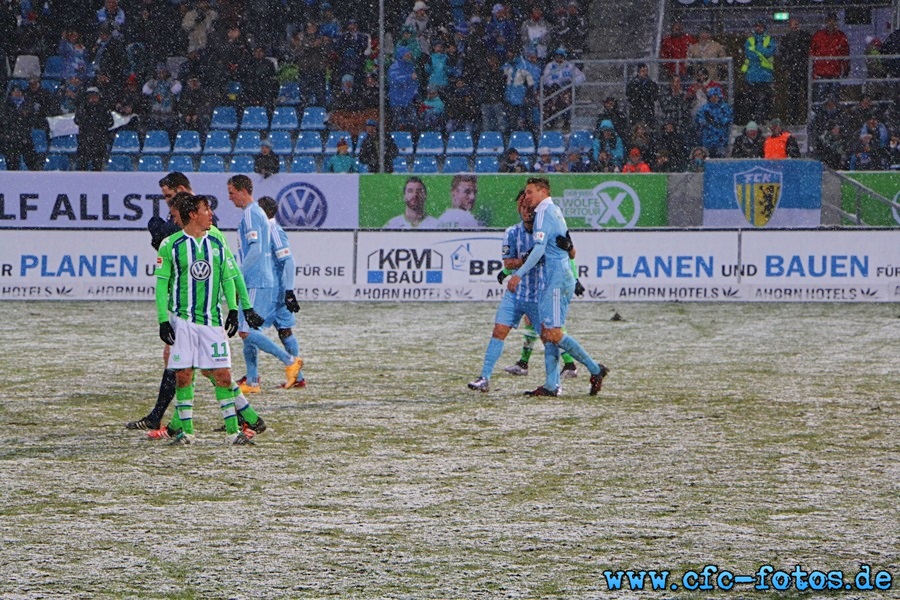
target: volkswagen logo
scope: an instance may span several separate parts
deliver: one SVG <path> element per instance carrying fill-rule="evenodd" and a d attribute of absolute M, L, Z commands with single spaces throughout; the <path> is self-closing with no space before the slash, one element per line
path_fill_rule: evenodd
<path fill-rule="evenodd" d="M 278 209 L 277 216 L 278 222 L 284 226 L 288 226 L 304 228 L 317 228 L 322 226 L 327 218 L 328 208 L 325 196 L 318 188 L 306 182 L 296 182 L 287 186 L 280 191 L 277 198 Z"/>
<path fill-rule="evenodd" d="M 199 280 L 208 280 L 211 274 L 211 268 L 209 263 L 204 260 L 200 260 L 191 264 L 190 273 L 193 278 Z"/>

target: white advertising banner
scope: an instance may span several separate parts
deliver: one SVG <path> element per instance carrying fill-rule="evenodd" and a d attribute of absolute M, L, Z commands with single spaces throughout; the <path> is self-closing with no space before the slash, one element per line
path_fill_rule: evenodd
<path fill-rule="evenodd" d="M 157 183 L 166 173 L 134 173 L 1 172 L 0 177 L 0 229 L 38 228 L 63 229 L 145 229 L 151 216 L 167 216 L 167 209 Z M 279 220 L 286 229 L 357 229 L 359 222 L 358 175 L 296 174 L 279 174 L 266 178 L 249 173 L 254 185 L 253 197 L 271 196 L 278 202 Z M 227 182 L 232 173 L 187 173 L 195 193 L 211 196 L 220 229 L 236 229 L 242 214 L 228 199 Z"/>

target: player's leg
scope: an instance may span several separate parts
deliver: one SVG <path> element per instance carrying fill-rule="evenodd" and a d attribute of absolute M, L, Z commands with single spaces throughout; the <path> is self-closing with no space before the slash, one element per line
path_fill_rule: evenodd
<path fill-rule="evenodd" d="M 194 395 L 193 372 L 196 365 L 198 338 L 196 328 L 201 327 L 180 318 L 173 317 L 172 322 L 175 333 L 175 342 L 170 348 L 168 363 L 169 368 L 175 370 L 176 383 L 175 398 L 175 413 L 177 417 L 176 424 L 180 426 L 180 431 L 171 443 L 178 444 L 189 444 L 193 442 L 194 434 L 192 415 L 193 399 Z"/>
<path fill-rule="evenodd" d="M 521 309 L 518 305 L 513 294 L 507 293 L 503 297 L 496 311 L 494 328 L 485 353 L 481 375 L 473 381 L 468 383 L 469 389 L 485 392 L 489 391 L 489 382 L 494 368 L 502 353 L 506 337 L 513 326 L 518 323 L 522 315 Z"/>
<path fill-rule="evenodd" d="M 285 366 L 286 386 L 292 386 L 296 381 L 303 364 L 302 359 L 290 355 L 262 332 L 273 323 L 275 312 L 274 296 L 275 290 L 269 289 L 255 289 L 253 295 L 254 309 L 266 320 L 259 330 L 249 328 L 241 312 L 239 327 L 240 335 L 244 342 L 279 359 Z M 247 384 L 258 386 L 258 375 L 255 380 L 251 380 L 248 374 Z"/>
<path fill-rule="evenodd" d="M 279 301 L 273 324 L 277 330 L 279 338 L 284 348 L 291 356 L 298 357 L 300 356 L 299 342 L 293 332 L 293 328 L 296 324 L 295 314 L 289 311 L 284 304 L 283 301 Z M 302 370 L 297 375 L 297 379 L 292 387 L 297 388 L 303 388 L 307 385 Z"/>
<path fill-rule="evenodd" d="M 530 319 L 526 315 L 522 330 L 523 338 L 523 344 L 519 360 L 515 364 L 505 368 L 505 372 L 518 376 L 524 376 L 528 374 L 528 367 L 535 343 L 538 338 Z"/>
<path fill-rule="evenodd" d="M 566 378 L 573 378 L 577 377 L 577 366 L 575 360 L 568 352 L 562 351 L 561 354 L 561 359 L 563 363 L 561 371 L 561 377 Z M 567 332 L 565 328 L 562 329 L 564 336 Z"/>
<path fill-rule="evenodd" d="M 159 430 L 165 413 L 175 395 L 175 374 L 174 370 L 166 368 L 163 373 L 156 402 L 153 408 L 147 416 L 138 420 L 127 422 L 125 426 L 129 429 L 138 430 Z M 169 346 L 165 344 L 163 356 L 164 364 L 168 364 Z"/>
<path fill-rule="evenodd" d="M 545 342 L 545 351 L 548 342 L 558 345 L 561 349 L 569 354 L 576 360 L 586 366 L 591 374 L 591 380 L 590 395 L 595 395 L 599 392 L 602 385 L 602 381 L 608 372 L 606 367 L 597 363 L 584 349 L 576 339 L 565 333 L 563 329 L 568 310 L 569 303 L 574 289 L 574 285 L 564 288 L 554 288 L 554 293 L 559 292 L 558 299 L 554 300 L 553 309 L 553 324 L 559 327 L 547 328 L 541 337 Z M 550 368 L 550 362 L 545 361 L 548 369 Z"/>

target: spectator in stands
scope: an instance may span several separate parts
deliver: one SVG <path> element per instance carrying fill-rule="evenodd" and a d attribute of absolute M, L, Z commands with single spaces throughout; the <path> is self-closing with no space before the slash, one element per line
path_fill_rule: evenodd
<path fill-rule="evenodd" d="M 520 41 L 523 47 L 530 46 L 534 48 L 538 58 L 542 61 L 548 59 L 548 46 L 550 42 L 551 30 L 550 24 L 544 18 L 543 9 L 539 6 L 534 5 L 531 10 L 530 18 L 522 23 L 520 30 Z"/>
<path fill-rule="evenodd" d="M 99 89 L 95 87 L 89 87 L 86 91 L 86 98 L 76 111 L 74 121 L 79 128 L 78 135 L 77 161 L 78 169 L 84 171 L 90 170 L 97 171 L 103 170 L 108 157 L 109 131 L 113 124 L 113 117 L 111 111 L 102 103 Z"/>
<path fill-rule="evenodd" d="M 887 168 L 894 170 L 900 170 L 900 133 L 896 133 L 891 136 L 888 148 L 888 153 Z"/>
<path fill-rule="evenodd" d="M 23 92 L 26 106 L 28 112 L 31 116 L 31 127 L 44 130 L 48 129 L 47 117 L 59 115 L 58 103 L 57 98 L 48 90 L 43 87 L 39 78 L 32 78 Z"/>
<path fill-rule="evenodd" d="M 573 151 L 567 154 L 564 163 L 560 164 L 560 169 L 562 172 L 575 173 L 587 173 L 591 171 L 591 166 L 589 162 L 583 159 L 581 153 Z"/>
<path fill-rule="evenodd" d="M 858 103 L 852 108 L 848 117 L 848 126 L 847 130 L 856 132 L 873 116 L 877 116 L 878 110 L 870 94 L 863 94 Z"/>
<path fill-rule="evenodd" d="M 443 129 L 445 118 L 445 106 L 443 101 L 436 86 L 429 85 L 427 91 L 427 96 L 422 102 L 419 108 L 420 116 L 420 125 L 422 130 L 440 131 Z"/>
<path fill-rule="evenodd" d="M 35 152 L 31 133 L 34 117 L 25 98 L 23 91 L 18 84 L 14 82 L 4 106 L 3 119 L 4 126 L 0 130 L 8 170 L 20 170 L 20 162 L 24 159 L 26 168 L 30 170 L 38 170 L 38 158 Z"/>
<path fill-rule="evenodd" d="M 732 148 L 731 158 L 752 159 L 763 157 L 763 142 L 762 138 L 759 134 L 759 126 L 753 121 L 749 121 L 744 128 L 743 133 L 735 138 Z"/>
<path fill-rule="evenodd" d="M 405 25 L 413 27 L 415 35 L 422 52 L 428 54 L 431 50 L 431 39 L 432 31 L 430 27 L 429 18 L 427 13 L 428 9 L 426 3 L 421 1 L 416 1 L 411 12 L 407 17 L 404 23 Z"/>
<path fill-rule="evenodd" d="M 785 115 L 788 122 L 792 124 L 799 124 L 804 122 L 807 115 L 808 61 L 812 37 L 810 33 L 800 28 L 800 20 L 792 16 L 789 20 L 789 31 L 781 40 L 779 55 L 786 82 L 786 98 Z"/>
<path fill-rule="evenodd" d="M 240 80 L 242 84 L 242 93 L 244 105 L 263 106 L 270 110 L 273 109 L 279 86 L 275 65 L 266 57 L 265 48 L 258 45 L 253 50 L 251 58 L 244 65 L 240 73 Z"/>
<path fill-rule="evenodd" d="M 831 12 L 826 17 L 826 23 L 824 28 L 819 30 L 812 36 L 809 54 L 813 59 L 812 71 L 813 79 L 813 97 L 817 100 L 830 96 L 840 96 L 840 81 L 835 81 L 818 82 L 817 80 L 831 80 L 844 78 L 848 75 L 850 68 L 849 60 L 834 59 L 829 57 L 849 57 L 850 51 L 849 42 L 846 35 L 837 28 L 837 13 Z"/>
<path fill-rule="evenodd" d="M 118 0 L 105 0 L 104 6 L 97 11 L 97 24 L 108 23 L 112 28 L 112 35 L 120 39 L 124 38 L 126 23 L 126 13 L 119 5 Z"/>
<path fill-rule="evenodd" d="M 517 43 L 516 30 L 516 26 L 513 20 L 509 18 L 509 11 L 501 2 L 493 5 L 491 12 L 491 21 L 485 26 L 486 41 L 488 50 L 495 53 L 501 58 L 506 56 L 509 51 L 515 53 Z"/>
<path fill-rule="evenodd" d="M 553 52 L 553 60 L 549 61 L 545 67 L 542 76 L 545 97 L 553 96 L 545 102 L 544 111 L 545 116 L 550 116 L 565 111 L 562 116 L 562 127 L 567 130 L 570 128 L 572 100 L 572 93 L 570 87 L 580 85 L 587 79 L 584 73 L 573 63 L 567 59 L 567 53 L 565 49 L 559 48 Z M 554 126 L 555 120 L 550 121 L 550 126 Z"/>
<path fill-rule="evenodd" d="M 132 74 L 127 78 L 123 91 L 122 89 L 115 101 L 115 111 L 124 117 L 132 116 L 132 118 L 126 126 L 126 128 L 138 131 L 146 131 L 147 117 L 150 111 L 149 99 L 143 93 L 136 74 Z"/>
<path fill-rule="evenodd" d="M 655 106 L 659 93 L 657 83 L 649 78 L 649 67 L 644 63 L 639 63 L 636 74 L 628 83 L 626 87 L 626 98 L 629 104 L 629 124 L 633 126 L 638 123 L 643 123 L 654 129 L 656 123 Z"/>
<path fill-rule="evenodd" d="M 609 121 L 616 134 L 621 137 L 627 135 L 629 130 L 628 121 L 623 111 L 619 108 L 617 99 L 612 96 L 608 96 L 603 100 L 603 105 L 598 113 L 597 120 L 597 125 L 595 131 L 595 137 L 599 137 L 602 133 L 602 125 L 604 121 Z"/>
<path fill-rule="evenodd" d="M 267 139 L 261 142 L 260 151 L 254 158 L 254 172 L 261 175 L 265 178 L 267 178 L 280 172 L 280 162 L 278 157 L 272 151 L 272 143 Z"/>
<path fill-rule="evenodd" d="M 339 39 L 341 32 L 341 26 L 334 14 L 332 5 L 326 2 L 320 5 L 320 15 L 319 34 L 332 40 Z"/>
<path fill-rule="evenodd" d="M 676 168 L 671 159 L 669 152 L 665 148 L 658 151 L 655 159 L 650 167 L 652 172 L 661 173 L 667 173 L 680 172 L 681 170 Z"/>
<path fill-rule="evenodd" d="M 744 87 L 742 97 L 742 111 L 758 122 L 767 122 L 772 111 L 774 76 L 774 57 L 777 47 L 775 40 L 766 33 L 767 21 L 761 18 L 755 22 L 752 34 L 745 40 L 744 51 L 745 58 L 741 68 L 744 75 Z"/>
<path fill-rule="evenodd" d="M 733 122 L 733 112 L 729 104 L 722 99 L 721 91 L 717 88 L 710 88 L 708 95 L 708 101 L 697 113 L 695 121 L 701 133 L 701 143 L 706 149 L 710 158 L 725 158 L 730 136 L 730 129 Z"/>
<path fill-rule="evenodd" d="M 682 85 L 681 77 L 678 75 L 674 75 L 671 80 L 669 86 L 663 88 L 658 101 L 659 102 L 660 112 L 663 123 L 669 122 L 675 124 L 676 129 L 682 132 L 686 132 L 690 131 L 692 118 L 691 109 L 691 101 Z"/>
<path fill-rule="evenodd" d="M 660 46 L 659 58 L 664 61 L 663 66 L 665 70 L 670 76 L 674 75 L 683 76 L 687 74 L 686 64 L 685 60 L 688 56 L 688 50 L 691 45 L 695 44 L 697 40 L 691 35 L 685 32 L 683 25 L 680 21 L 676 20 L 671 24 L 671 29 L 670 34 L 662 38 Z"/>
<path fill-rule="evenodd" d="M 695 117 L 700 108 L 707 103 L 709 89 L 718 88 L 722 94 L 722 98 L 727 100 L 724 89 L 719 82 L 710 79 L 709 73 L 705 67 L 698 67 L 696 70 L 696 81 L 688 90 L 687 94 L 690 99 L 692 104 L 691 111 L 692 117 Z"/>
<path fill-rule="evenodd" d="M 108 23 L 102 23 L 98 28 L 97 38 L 92 49 L 92 61 L 91 70 L 94 74 L 97 87 L 101 90 L 101 94 L 107 101 L 111 101 L 124 84 L 125 72 L 127 65 L 127 56 L 124 40 L 114 37 L 112 26 Z"/>
<path fill-rule="evenodd" d="M 868 134 L 872 136 L 872 144 L 879 149 L 887 148 L 890 138 L 890 132 L 883 122 L 880 121 L 877 116 L 873 114 L 862 126 L 859 132 L 860 135 Z"/>
<path fill-rule="evenodd" d="M 60 110 L 62 114 L 73 114 L 81 100 L 83 89 L 83 79 L 77 75 L 67 78 L 60 88 L 59 93 L 60 98 L 59 103 Z"/>
<path fill-rule="evenodd" d="M 846 133 L 848 125 L 848 118 L 835 97 L 829 97 L 816 110 L 810 120 L 807 128 L 809 139 L 813 141 L 814 146 L 823 134 L 832 129 L 834 124 L 839 125 L 842 132 Z"/>
<path fill-rule="evenodd" d="M 537 157 L 532 166 L 532 172 L 543 173 L 555 173 L 561 171 L 559 161 L 552 156 L 549 147 L 542 147 L 537 149 Z"/>
<path fill-rule="evenodd" d="M 481 126 L 482 131 L 507 131 L 507 117 L 504 106 L 504 100 L 506 76 L 501 68 L 498 57 L 494 54 L 488 54 L 485 65 L 474 72 L 472 79 L 474 89 L 480 94 Z"/>
<path fill-rule="evenodd" d="M 836 121 L 828 124 L 826 131 L 819 136 L 814 145 L 814 156 L 824 163 L 828 167 L 835 170 L 840 170 L 848 168 L 848 146 L 846 137 L 842 129 L 840 122 Z"/>
<path fill-rule="evenodd" d="M 295 33 L 292 44 L 286 54 L 285 59 L 298 67 L 299 78 L 302 82 L 306 103 L 312 106 L 326 106 L 326 79 L 328 64 L 328 48 L 324 36 L 320 35 L 318 25 L 312 21 L 308 21 L 304 31 Z"/>
<path fill-rule="evenodd" d="M 528 166 L 522 161 L 517 149 L 513 148 L 509 148 L 502 160 L 499 166 L 499 173 L 523 173 L 528 172 Z"/>
<path fill-rule="evenodd" d="M 185 13 L 181 23 L 181 28 L 187 33 L 188 39 L 187 52 L 203 50 L 207 48 L 212 31 L 215 23 L 218 18 L 218 13 L 210 4 L 209 0 L 197 0 L 195 7 Z"/>
<path fill-rule="evenodd" d="M 205 134 L 208 129 L 213 108 L 212 99 L 197 75 L 191 75 L 187 81 L 187 85 L 182 92 L 177 105 L 181 120 L 180 129 L 193 130 Z"/>
<path fill-rule="evenodd" d="M 454 80 L 451 88 L 446 97 L 446 129 L 448 133 L 455 131 L 466 131 L 473 133 L 480 115 L 478 97 L 476 92 L 465 78 L 460 77 Z"/>
<path fill-rule="evenodd" d="M 689 46 L 687 51 L 688 67 L 689 73 L 696 76 L 698 69 L 702 67 L 706 70 L 707 74 L 711 73 L 715 75 L 714 79 L 721 80 L 725 74 L 725 65 L 715 60 L 729 57 L 723 45 L 712 39 L 710 26 L 700 26 L 697 41 Z"/>
<path fill-rule="evenodd" d="M 328 107 L 329 111 L 329 123 L 333 129 L 347 131 L 354 135 L 358 135 L 363 128 L 366 118 L 363 109 L 360 95 L 357 91 L 353 75 L 347 74 L 341 78 L 340 89 L 332 93 L 332 98 Z"/>
<path fill-rule="evenodd" d="M 395 42 L 394 49 L 394 54 L 396 58 L 399 54 L 401 48 L 409 50 L 412 54 L 414 63 L 418 63 L 422 54 L 422 50 L 415 35 L 415 27 L 410 25 L 405 25 L 401 28 L 400 39 Z"/>
<path fill-rule="evenodd" d="M 390 67 L 387 72 L 388 90 L 388 98 L 392 114 L 392 126 L 394 130 L 416 130 L 416 106 L 415 102 L 418 92 L 418 79 L 412 59 L 412 54 L 408 49 L 402 48 L 397 51 L 397 59 Z"/>
<path fill-rule="evenodd" d="M 688 172 L 695 173 L 699 173 L 705 171 L 705 162 L 709 155 L 705 148 L 701 146 L 699 146 L 692 149 L 688 166 Z"/>
<path fill-rule="evenodd" d="M 358 157 L 361 164 L 365 165 L 370 173 L 375 173 L 380 172 L 379 167 L 379 142 L 378 123 L 375 119 L 366 120 L 366 136 L 359 148 Z M 397 146 L 392 137 L 386 134 L 384 137 L 384 173 L 393 173 L 393 161 L 399 154 Z"/>
<path fill-rule="evenodd" d="M 657 156 L 662 153 L 666 153 L 667 159 L 665 163 L 668 170 L 665 172 L 680 172 L 685 171 L 688 154 L 690 147 L 687 141 L 688 137 L 685 132 L 678 129 L 676 124 L 672 121 L 665 121 L 659 135 L 656 143 L 657 151 Z M 652 170 L 662 172 L 659 168 L 655 168 Z M 689 138 L 693 140 L 693 135 Z"/>
<path fill-rule="evenodd" d="M 594 160 L 600 161 L 599 157 L 601 153 L 606 153 L 618 169 L 621 168 L 624 162 L 624 145 L 622 140 L 614 128 L 611 120 L 606 119 L 600 123 L 599 129 L 600 133 L 594 140 L 593 149 L 593 154 Z"/>
<path fill-rule="evenodd" d="M 611 157 L 608 152 L 602 151 L 601 150 L 592 162 L 591 167 L 592 172 L 603 173 L 616 173 L 620 172 L 620 167 Z"/>
<path fill-rule="evenodd" d="M 641 152 L 642 158 L 649 163 L 655 161 L 656 149 L 656 143 L 652 132 L 645 124 L 639 123 L 632 128 L 629 145 L 638 148 Z"/>
<path fill-rule="evenodd" d="M 542 74 L 533 48 L 526 48 L 523 54 L 510 60 L 503 67 L 506 83 L 506 109 L 510 128 L 516 130 L 536 130 L 538 117 L 536 114 L 538 110 L 537 101 L 537 85 Z"/>
<path fill-rule="evenodd" d="M 449 85 L 448 58 L 445 52 L 445 43 L 439 38 L 434 40 L 432 53 L 425 60 L 425 72 L 427 75 L 427 87 L 434 87 L 438 90 L 441 91 Z"/>
<path fill-rule="evenodd" d="M 554 34 L 555 38 L 561 45 L 569 50 L 575 60 L 580 58 L 585 49 L 588 31 L 588 27 L 585 17 L 583 16 L 576 0 L 570 0 L 567 4 L 565 10 L 558 20 L 554 29 Z"/>
<path fill-rule="evenodd" d="M 364 74 L 366 56 L 369 51 L 371 41 L 369 35 L 360 32 L 357 20 L 352 18 L 347 21 L 346 30 L 341 38 L 337 48 L 340 55 L 340 63 L 339 72 L 342 76 L 348 74 L 361 81 Z"/>
<path fill-rule="evenodd" d="M 81 35 L 78 31 L 71 29 L 67 29 L 62 32 L 62 36 L 57 49 L 57 54 L 62 57 L 63 62 L 62 73 L 63 78 L 67 79 L 78 76 L 82 81 L 86 78 L 88 70 L 87 67 L 87 52 L 81 39 Z"/>
<path fill-rule="evenodd" d="M 144 71 L 147 65 L 154 65 L 169 56 L 182 54 L 178 49 L 183 45 L 187 46 L 187 39 L 180 27 L 164 35 L 160 35 L 160 23 L 170 23 L 174 26 L 181 17 L 173 5 L 166 2 L 158 2 L 154 0 L 143 0 L 139 7 L 132 11 L 133 18 L 129 18 L 129 29 L 127 33 L 126 47 L 135 59 L 132 63 L 133 71 L 138 73 L 142 79 L 145 75 Z"/>
<path fill-rule="evenodd" d="M 629 152 L 628 160 L 622 168 L 621 173 L 650 173 L 651 171 L 650 166 L 643 160 L 641 150 L 634 146 Z"/>
<path fill-rule="evenodd" d="M 224 40 L 217 44 L 212 53 L 218 60 L 228 81 L 241 81 L 241 75 L 250 59 L 250 52 L 246 41 L 238 25 L 234 24 L 228 27 Z"/>
<path fill-rule="evenodd" d="M 177 113 L 175 112 L 176 98 L 183 88 L 181 82 L 172 78 L 164 62 L 157 65 L 155 78 L 148 80 L 142 88 L 143 94 L 149 98 L 150 104 L 150 112 L 148 119 L 152 128 L 157 129 L 164 129 L 170 132 L 170 135 L 174 135 L 174 130 L 177 125 Z"/>
<path fill-rule="evenodd" d="M 769 123 L 770 136 L 764 141 L 764 158 L 771 159 L 800 158 L 800 151 L 798 142 L 788 131 L 784 130 L 780 119 L 774 118 Z"/>
<path fill-rule="evenodd" d="M 851 151 L 849 162 L 849 166 L 850 170 L 861 170 L 872 171 L 883 170 L 886 165 L 886 158 L 885 154 L 873 141 L 873 135 L 866 133 L 859 136 L 854 145 Z"/>

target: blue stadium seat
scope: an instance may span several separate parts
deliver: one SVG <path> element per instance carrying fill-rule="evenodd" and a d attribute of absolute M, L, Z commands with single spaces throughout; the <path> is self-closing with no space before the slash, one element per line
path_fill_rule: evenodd
<path fill-rule="evenodd" d="M 299 123 L 296 110 L 290 106 L 279 106 L 274 109 L 270 127 L 271 130 L 295 130 L 299 128 Z"/>
<path fill-rule="evenodd" d="M 225 173 L 225 162 L 223 156 L 213 155 L 205 155 L 201 157 L 198 171 L 208 173 Z"/>
<path fill-rule="evenodd" d="M 73 154 L 77 152 L 77 135 L 65 135 L 51 138 L 48 151 L 52 153 Z"/>
<path fill-rule="evenodd" d="M 291 167 L 291 173 L 314 173 L 318 171 L 316 160 L 315 156 L 307 155 L 294 155 Z"/>
<path fill-rule="evenodd" d="M 471 168 L 468 157 L 464 156 L 449 156 L 445 159 L 442 171 L 444 173 L 452 174 L 454 173 L 471 172 Z"/>
<path fill-rule="evenodd" d="M 426 174 L 437 173 L 439 172 L 438 168 L 437 159 L 435 156 L 416 156 L 413 163 L 412 173 Z"/>
<path fill-rule="evenodd" d="M 587 130 L 576 130 L 571 133 L 569 140 L 568 147 L 569 151 L 584 152 L 593 148 L 593 133 Z"/>
<path fill-rule="evenodd" d="M 288 172 L 288 160 L 289 160 L 287 156 L 281 155 L 283 156 L 279 156 L 279 170 L 282 174 Z"/>
<path fill-rule="evenodd" d="M 404 131 L 397 131 L 390 134 L 398 149 L 398 153 L 401 155 L 411 155 L 414 151 L 414 146 L 410 132 Z"/>
<path fill-rule="evenodd" d="M 44 171 L 66 171 L 70 170 L 70 160 L 68 155 L 64 154 L 51 154 L 46 157 L 44 167 Z"/>
<path fill-rule="evenodd" d="M 269 127 L 269 119 L 265 107 L 259 106 L 249 106 L 244 109 L 240 127 L 241 129 L 252 130 L 267 130 Z"/>
<path fill-rule="evenodd" d="M 326 129 L 326 124 L 327 114 L 325 108 L 312 106 L 304 109 L 304 110 L 301 122 L 301 129 L 306 130 L 313 130 L 320 131 Z"/>
<path fill-rule="evenodd" d="M 536 151 L 534 140 L 531 132 L 523 131 L 513 131 L 510 137 L 508 148 L 514 148 L 519 151 L 520 154 L 529 155 L 534 155 Z"/>
<path fill-rule="evenodd" d="M 34 147 L 34 151 L 39 154 L 47 154 L 49 145 L 46 132 L 42 129 L 32 129 L 32 140 Z"/>
<path fill-rule="evenodd" d="M 479 135 L 478 146 L 476 152 L 479 156 L 495 155 L 499 155 L 503 153 L 505 149 L 502 133 L 498 131 L 484 131 Z"/>
<path fill-rule="evenodd" d="M 192 157 L 188 155 L 173 155 L 169 162 L 168 168 L 170 171 L 191 172 L 195 172 L 195 165 Z"/>
<path fill-rule="evenodd" d="M 201 153 L 202 147 L 199 132 L 190 130 L 182 130 L 177 132 L 172 151 L 173 154 L 190 154 L 192 155 Z"/>
<path fill-rule="evenodd" d="M 254 173 L 254 158 L 247 155 L 236 155 L 230 160 L 229 171 L 233 173 Z"/>
<path fill-rule="evenodd" d="M 270 132 L 267 139 L 272 145 L 272 151 L 277 155 L 282 156 L 292 154 L 293 150 L 293 141 L 289 131 L 279 130 Z"/>
<path fill-rule="evenodd" d="M 210 130 L 207 135 L 203 150 L 203 154 L 231 154 L 232 150 L 232 146 L 231 137 L 229 131 L 223 130 Z"/>
<path fill-rule="evenodd" d="M 214 108 L 210 124 L 210 129 L 222 129 L 232 131 L 238 129 L 237 113 L 235 107 L 231 106 L 218 106 Z"/>
<path fill-rule="evenodd" d="M 145 135 L 142 151 L 143 154 L 168 154 L 171 150 L 171 144 L 168 132 L 161 130 L 149 130 Z"/>
<path fill-rule="evenodd" d="M 426 131 L 421 133 L 416 144 L 416 156 L 435 156 L 444 154 L 444 144 L 440 132 L 434 131 Z"/>
<path fill-rule="evenodd" d="M 563 133 L 557 130 L 546 130 L 541 135 L 538 147 L 548 147 L 552 155 L 562 155 L 565 151 L 565 145 Z"/>
<path fill-rule="evenodd" d="M 0 171 L 6 171 L 7 169 L 7 165 L 6 158 L 4 155 L 0 155 Z"/>
<path fill-rule="evenodd" d="M 393 171 L 396 173 L 409 173 L 409 166 L 407 157 L 403 156 L 397 156 L 393 161 Z"/>
<path fill-rule="evenodd" d="M 137 171 L 142 172 L 160 172 L 165 170 L 162 157 L 158 155 L 143 155 L 139 158 Z"/>
<path fill-rule="evenodd" d="M 470 133 L 466 131 L 454 131 L 449 135 L 446 150 L 446 155 L 460 155 L 465 156 L 472 155 L 475 151 L 472 137 Z"/>
<path fill-rule="evenodd" d="M 476 156 L 475 171 L 477 173 L 497 173 L 499 170 L 499 162 L 496 156 Z"/>
<path fill-rule="evenodd" d="M 254 155 L 260 152 L 261 142 L 261 136 L 259 131 L 253 131 L 246 130 L 238 132 L 233 151 L 236 154 L 252 154 Z"/>
<path fill-rule="evenodd" d="M 298 135 L 296 142 L 295 154 L 307 154 L 320 155 L 323 151 L 322 140 L 320 134 L 316 131 L 301 131 Z"/>
<path fill-rule="evenodd" d="M 298 106 L 302 101 L 300 87 L 298 82 L 283 82 L 280 86 L 276 100 L 276 104 L 283 106 Z"/>
<path fill-rule="evenodd" d="M 141 145 L 137 132 L 128 130 L 118 130 L 115 136 L 111 149 L 111 154 L 128 154 L 135 155 L 140 153 Z"/>
<path fill-rule="evenodd" d="M 63 57 L 58 55 L 53 55 L 48 57 L 47 56 L 43 72 L 43 78 L 58 80 L 63 80 Z"/>
<path fill-rule="evenodd" d="M 130 172 L 134 170 L 132 159 L 132 157 L 124 154 L 115 154 L 110 156 L 105 167 L 105 171 L 116 172 Z"/>
<path fill-rule="evenodd" d="M 349 148 L 352 144 L 352 137 L 348 131 L 331 131 L 326 142 L 324 150 L 326 154 L 337 154 L 337 143 L 342 137 L 347 143 Z"/>
<path fill-rule="evenodd" d="M 41 79 L 41 88 L 53 94 L 58 94 L 61 86 L 61 81 L 56 79 Z"/>

